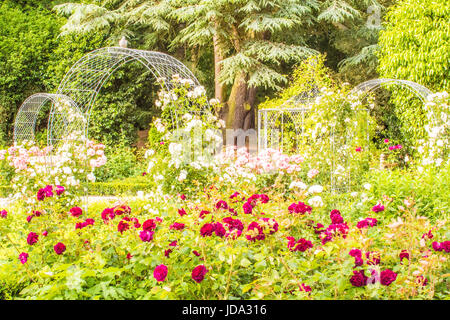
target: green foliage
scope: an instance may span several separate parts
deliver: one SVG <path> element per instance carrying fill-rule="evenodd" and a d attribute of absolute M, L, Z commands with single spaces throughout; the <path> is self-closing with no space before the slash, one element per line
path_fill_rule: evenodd
<path fill-rule="evenodd" d="M 108 148 L 106 154 L 108 160 L 105 166 L 98 169 L 96 173 L 96 181 L 108 181 L 114 179 L 121 179 L 135 176 L 143 172 L 143 163 L 139 161 L 136 155 L 136 150 L 132 148 L 123 146 L 117 146 L 114 148 Z"/>
<path fill-rule="evenodd" d="M 48 69 L 49 61 L 53 58 L 52 52 L 57 46 L 57 37 L 61 23 L 61 19 L 55 19 L 47 10 L 40 8 L 33 8 L 23 9 L 9 1 L 0 4 L 0 115 L 1 119 L 0 126 L 0 141 L 10 141 L 15 114 L 25 98 L 33 93 L 49 91 L 46 84 L 53 75 Z"/>
<path fill-rule="evenodd" d="M 434 91 L 449 90 L 450 58 L 449 20 L 450 14 L 449 1 L 432 1 L 404 0 L 397 3 L 388 13 L 386 17 L 385 29 L 381 32 L 378 51 L 379 63 L 378 71 L 381 77 L 387 78 L 402 79 L 413 81 L 423 85 Z M 395 88 L 392 92 L 393 113 L 401 120 L 401 132 L 410 143 L 424 136 L 423 126 L 426 122 L 425 114 L 422 102 L 414 98 L 414 94 Z"/>

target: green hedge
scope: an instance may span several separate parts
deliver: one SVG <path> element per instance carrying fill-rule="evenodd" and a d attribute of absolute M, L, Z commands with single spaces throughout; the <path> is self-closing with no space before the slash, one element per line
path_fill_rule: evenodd
<path fill-rule="evenodd" d="M 100 182 L 89 184 L 88 191 L 90 195 L 101 195 L 99 196 L 108 195 L 120 195 L 124 194 L 131 195 L 135 195 L 139 191 L 149 191 L 153 185 L 149 183 L 136 183 L 124 181 L 114 181 L 110 182 Z"/>
<path fill-rule="evenodd" d="M 153 181 L 144 177 L 133 177 L 128 179 L 117 180 L 106 182 L 101 182 L 89 183 L 88 188 L 89 195 L 97 195 L 101 196 L 105 195 L 135 195 L 139 191 L 147 191 L 151 190 L 154 186 Z M 0 197 L 6 197 L 13 192 L 11 186 L 0 186 Z"/>

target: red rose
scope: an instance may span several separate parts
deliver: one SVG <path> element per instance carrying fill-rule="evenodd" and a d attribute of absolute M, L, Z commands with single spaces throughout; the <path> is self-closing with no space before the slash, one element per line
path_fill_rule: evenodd
<path fill-rule="evenodd" d="M 73 217 L 78 217 L 82 215 L 82 209 L 78 207 L 74 207 L 70 209 L 70 212 Z"/>
<path fill-rule="evenodd" d="M 150 220 L 146 220 L 142 225 L 143 230 L 148 231 L 154 231 L 152 230 L 156 229 L 156 224 L 154 220 L 152 219 L 148 219 Z"/>
<path fill-rule="evenodd" d="M 27 243 L 30 245 L 34 245 L 38 240 L 38 235 L 35 233 L 34 232 L 30 232 L 27 237 Z"/>
<path fill-rule="evenodd" d="M 380 283 L 383 285 L 387 286 L 391 284 L 392 282 L 396 280 L 397 274 L 389 269 L 385 270 L 380 272 Z"/>
<path fill-rule="evenodd" d="M 159 265 L 154 269 L 153 275 L 155 279 L 159 282 L 163 282 L 166 278 L 168 273 L 168 267 L 163 264 Z"/>
<path fill-rule="evenodd" d="M 210 223 L 206 223 L 205 226 L 204 224 L 200 230 L 200 232 L 203 237 L 207 236 L 211 236 L 215 229 L 215 228 L 214 224 Z"/>
<path fill-rule="evenodd" d="M 216 222 L 218 223 L 215 223 L 214 227 L 214 231 L 217 236 L 222 237 L 226 234 L 226 230 L 220 222 Z"/>
<path fill-rule="evenodd" d="M 361 287 L 366 285 L 368 277 L 364 275 L 364 270 L 359 270 L 361 271 L 353 271 L 353 275 L 350 279 L 351 284 L 356 287 Z"/>
<path fill-rule="evenodd" d="M 407 250 L 402 250 L 400 254 L 399 255 L 400 261 L 401 261 L 405 258 L 409 260 L 410 256 Z"/>
<path fill-rule="evenodd" d="M 204 265 L 200 265 L 196 267 L 195 267 L 192 272 L 192 278 L 195 282 L 199 283 L 203 281 L 205 275 L 208 271 Z"/>
<path fill-rule="evenodd" d="M 124 222 L 125 221 L 121 220 L 118 225 L 118 230 L 121 234 L 125 231 L 129 229 L 129 224 Z"/>
<path fill-rule="evenodd" d="M 185 224 L 181 223 L 178 223 L 177 222 L 173 223 L 170 227 L 170 229 L 179 230 L 183 230 L 185 228 Z"/>
<path fill-rule="evenodd" d="M 61 242 L 57 243 L 54 247 L 54 250 L 56 254 L 60 255 L 64 252 L 66 251 L 66 246 L 62 243 Z"/>
<path fill-rule="evenodd" d="M 102 213 L 101 216 L 105 223 L 109 220 L 112 219 L 114 219 L 115 215 L 114 210 L 113 208 L 105 208 Z"/>

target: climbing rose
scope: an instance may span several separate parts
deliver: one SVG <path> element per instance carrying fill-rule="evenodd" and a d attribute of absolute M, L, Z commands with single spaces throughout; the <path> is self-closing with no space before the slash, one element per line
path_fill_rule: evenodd
<path fill-rule="evenodd" d="M 26 263 L 29 256 L 28 253 L 22 252 L 19 256 L 19 261 L 23 264 L 25 264 Z"/>
<path fill-rule="evenodd" d="M 373 227 L 377 225 L 377 219 L 373 218 L 367 218 L 363 220 L 362 220 L 357 223 L 357 228 L 361 229 L 363 228 L 370 227 L 368 226 Z"/>
<path fill-rule="evenodd" d="M 7 211 L 6 210 L 2 210 L 1 212 L 0 210 L 0 217 L 3 218 L 7 218 Z"/>
<path fill-rule="evenodd" d="M 169 257 L 170 253 L 174 250 L 170 249 L 168 249 L 164 251 L 164 253 L 165 257 Z"/>
<path fill-rule="evenodd" d="M 360 147 L 356 147 L 355 150 L 357 152 L 361 152 L 362 148 Z"/>
<path fill-rule="evenodd" d="M 150 242 L 153 238 L 153 237 L 154 232 L 152 231 L 145 230 L 141 231 L 139 235 L 140 239 L 144 242 Z"/>
<path fill-rule="evenodd" d="M 173 247 L 177 246 L 177 240 L 173 240 L 175 241 L 170 242 L 169 246 L 173 246 Z"/>
<path fill-rule="evenodd" d="M 440 246 L 442 245 L 438 242 L 434 242 L 433 241 L 432 246 L 435 251 L 441 251 L 444 249 Z"/>
<path fill-rule="evenodd" d="M 432 239 L 434 237 L 431 230 L 429 230 L 429 232 L 422 235 L 422 239 Z"/>
<path fill-rule="evenodd" d="M 178 212 L 180 216 L 182 216 L 186 215 L 186 212 L 184 208 L 180 209 L 179 208 Z"/>
<path fill-rule="evenodd" d="M 271 218 L 261 218 L 258 220 L 262 220 L 264 222 L 260 223 L 267 229 L 269 229 L 269 234 L 272 234 L 278 231 L 279 224 L 277 223 L 275 219 Z"/>
<path fill-rule="evenodd" d="M 168 267 L 163 264 L 159 265 L 154 269 L 153 275 L 155 279 L 159 282 L 163 282 L 166 278 L 168 273 Z"/>
<path fill-rule="evenodd" d="M 27 237 L 27 243 L 30 245 L 34 245 L 38 240 L 38 235 L 35 233 L 34 232 L 30 232 Z"/>
<path fill-rule="evenodd" d="M 181 194 L 180 197 L 181 200 L 185 200 L 186 198 L 187 197 L 183 194 Z"/>
<path fill-rule="evenodd" d="M 199 218 L 202 218 L 200 219 L 204 218 L 205 215 L 210 214 L 210 211 L 202 210 L 199 215 Z"/>
<path fill-rule="evenodd" d="M 193 254 L 197 256 L 200 256 L 200 253 L 198 251 L 194 250 L 193 249 Z"/>
<path fill-rule="evenodd" d="M 445 242 L 441 242 L 441 247 L 446 253 L 450 253 L 450 241 L 443 241 Z"/>
<path fill-rule="evenodd" d="M 384 143 L 389 143 L 389 139 L 384 139 Z"/>
<path fill-rule="evenodd" d="M 350 279 L 351 284 L 356 287 L 361 287 L 366 285 L 368 277 L 364 275 L 364 270 L 359 270 L 361 271 L 353 271 L 353 275 Z"/>
<path fill-rule="evenodd" d="M 449 253 L 450 251 L 450 241 L 445 241 L 440 243 L 438 242 L 433 242 L 432 245 L 434 250 L 437 251 L 446 251 L 444 252 Z"/>
<path fill-rule="evenodd" d="M 113 208 L 115 216 L 116 215 L 128 214 L 131 213 L 131 208 L 129 206 L 125 205 L 121 205 Z"/>
<path fill-rule="evenodd" d="M 78 207 L 74 207 L 70 209 L 70 212 L 73 217 L 78 217 L 82 215 L 82 209 Z"/>
<path fill-rule="evenodd" d="M 66 251 L 66 246 L 62 243 L 61 242 L 57 243 L 54 247 L 54 250 L 56 254 L 60 255 L 64 252 Z"/>
<path fill-rule="evenodd" d="M 362 266 L 364 262 L 362 258 L 358 257 L 355 257 L 355 267 Z"/>
<path fill-rule="evenodd" d="M 397 274 L 389 269 L 385 270 L 380 272 L 380 283 L 383 285 L 388 286 L 393 282 L 396 280 Z"/>
<path fill-rule="evenodd" d="M 44 230 L 46 231 L 43 231 L 42 235 L 45 236 L 49 235 L 48 234 L 48 231 Z"/>
<path fill-rule="evenodd" d="M 205 274 L 208 272 L 208 271 L 204 265 L 200 265 L 194 268 L 191 275 L 193 280 L 198 283 L 202 282 L 204 279 Z"/>
<path fill-rule="evenodd" d="M 45 196 L 48 197 L 52 197 L 53 195 L 53 187 L 51 185 L 47 185 L 43 190 L 45 191 Z"/>

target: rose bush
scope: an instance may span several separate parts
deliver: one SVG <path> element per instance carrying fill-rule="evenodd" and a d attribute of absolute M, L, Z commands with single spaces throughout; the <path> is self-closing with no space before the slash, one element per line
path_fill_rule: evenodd
<path fill-rule="evenodd" d="M 26 221 L 30 213 L 26 207 L 10 208 L 4 218 L 0 219 L 1 248 L 0 278 L 3 288 L 3 297 L 37 299 L 123 299 L 222 299 L 229 298 L 250 299 L 407 299 L 414 298 L 441 299 L 448 293 L 448 242 L 450 227 L 447 212 L 438 218 L 425 218 L 418 209 L 412 198 L 395 199 L 405 204 L 400 209 L 387 197 L 372 201 L 363 211 L 353 206 L 339 206 L 339 201 L 330 196 L 323 196 L 324 207 L 314 207 L 306 204 L 308 195 L 292 194 L 286 198 L 275 191 L 264 193 L 257 190 L 237 190 L 226 184 L 221 186 L 211 186 L 194 196 L 171 196 L 153 192 L 125 203 L 92 203 L 88 212 L 76 207 L 49 214 L 35 214 L 31 221 Z M 400 220 L 384 213 L 393 210 L 403 214 Z M 39 202 L 39 212 L 47 212 L 47 202 Z M 367 222 L 367 227 L 357 227 L 362 220 Z M 14 269 L 14 283 L 9 277 Z"/>

